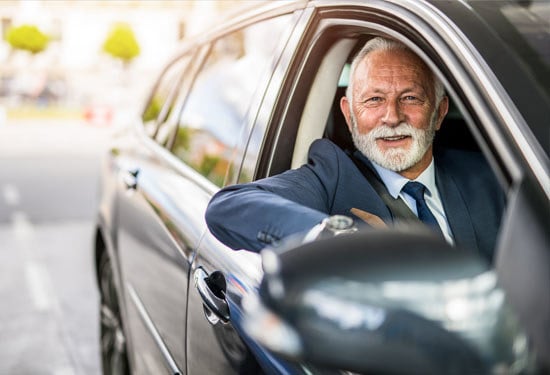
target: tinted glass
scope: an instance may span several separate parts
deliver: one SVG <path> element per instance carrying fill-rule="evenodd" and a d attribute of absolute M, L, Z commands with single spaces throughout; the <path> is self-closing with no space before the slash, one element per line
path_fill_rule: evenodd
<path fill-rule="evenodd" d="M 537 92 L 532 88 L 530 92 L 518 94 L 520 87 L 516 86 L 528 87 L 521 81 L 513 81 L 514 77 L 503 77 L 502 73 L 498 73 L 499 67 L 493 65 L 493 69 L 503 84 L 505 80 L 512 83 L 508 85 L 507 89 L 524 116 L 531 112 L 531 117 L 526 117 L 527 123 L 547 153 L 549 150 L 550 128 L 545 120 L 550 99 L 550 1 L 532 1 L 528 0 L 518 1 L 484 1 L 470 1 L 469 3 L 475 12 L 492 28 L 515 58 L 520 59 L 521 68 L 532 78 L 536 85 Z M 489 51 L 495 55 L 499 51 Z"/>
<path fill-rule="evenodd" d="M 157 125 L 165 120 L 170 113 L 178 82 L 185 69 L 189 62 L 190 58 L 185 56 L 172 63 L 162 74 L 157 83 L 146 107 L 142 115 L 142 120 L 148 135 L 153 136 L 156 131 Z"/>
<path fill-rule="evenodd" d="M 229 34 L 215 42 L 201 70 L 198 74 L 181 113 L 179 120 L 177 133 L 173 148 L 173 153 L 216 185 L 222 186 L 231 166 L 233 155 L 244 126 L 248 121 L 249 111 L 252 103 L 257 102 L 259 89 L 267 84 L 270 63 L 273 59 L 272 53 L 279 39 L 270 37 L 274 25 L 281 25 L 281 18 L 266 21 Z"/>
<path fill-rule="evenodd" d="M 520 34 L 533 53 L 533 59 L 537 59 L 540 63 L 544 64 L 547 69 L 550 67 L 550 2 L 537 2 L 525 1 L 523 6 L 516 4 L 507 4 L 501 8 L 501 12 Z M 531 59 L 527 59 L 527 63 L 531 63 Z"/>
<path fill-rule="evenodd" d="M 469 4 L 473 9 L 498 35 L 502 36 L 502 40 L 515 55 L 520 58 L 530 72 L 542 81 L 546 94 L 550 93 L 549 81 L 550 57 L 550 1 L 538 1 L 526 0 L 522 1 L 476 0 L 470 0 Z"/>

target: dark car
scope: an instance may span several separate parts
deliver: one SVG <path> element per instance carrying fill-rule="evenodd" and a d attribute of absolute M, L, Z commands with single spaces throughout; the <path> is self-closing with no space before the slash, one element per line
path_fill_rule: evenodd
<path fill-rule="evenodd" d="M 548 153 L 550 140 L 550 3 L 545 1 L 496 1 L 346 0 L 338 1 L 258 2 L 254 8 L 237 12 L 223 24 L 185 42 L 180 53 L 165 66 L 139 118 L 114 140 L 103 166 L 95 245 L 98 283 L 101 296 L 101 348 L 104 374 L 220 374 L 231 373 L 318 374 L 341 373 L 497 374 L 542 373 L 550 368 L 550 186 Z M 332 236 L 342 223 L 341 217 L 323 224 L 315 241 L 291 238 L 278 249 L 267 249 L 260 254 L 245 250 L 235 251 L 221 244 L 208 230 L 203 216 L 210 198 L 223 186 L 252 181 L 298 167 L 306 161 L 308 148 L 316 138 L 329 138 L 345 150 L 351 143 L 338 103 L 347 85 L 347 73 L 352 56 L 367 39 L 380 35 L 398 39 L 417 52 L 444 82 L 452 106 L 436 138 L 436 146 L 482 151 L 507 197 L 494 259 L 489 265 L 467 250 L 459 251 L 419 232 L 391 229 Z"/>

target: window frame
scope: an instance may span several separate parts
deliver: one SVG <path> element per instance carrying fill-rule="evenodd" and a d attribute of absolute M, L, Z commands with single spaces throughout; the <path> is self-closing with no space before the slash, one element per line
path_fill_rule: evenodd
<path fill-rule="evenodd" d="M 193 63 L 193 52 L 186 51 L 188 52 L 183 53 L 174 58 L 164 67 L 156 80 L 154 85 L 151 90 L 141 113 L 141 125 L 148 137 L 152 139 L 156 139 L 159 129 L 167 119 L 167 115 L 170 115 L 169 110 L 170 106 L 175 102 L 176 95 L 179 85 L 185 74 Z M 155 118 L 148 121 L 144 121 L 144 117 L 147 110 L 151 106 L 156 94 L 172 69 L 178 65 L 190 52 L 189 60 L 183 69 L 178 69 L 175 74 L 177 78 L 169 81 L 169 85 L 168 94 L 159 111 L 159 112 Z M 152 124 L 152 130 L 150 135 L 146 129 L 148 123 Z"/>
<path fill-rule="evenodd" d="M 267 12 L 266 14 L 254 17 L 245 22 L 235 24 L 206 38 L 196 45 L 194 49 L 199 49 L 192 63 L 192 78 L 185 92 L 177 96 L 177 110 L 173 110 L 166 122 L 172 125 L 170 137 L 166 143 L 166 148 L 174 158 L 210 183 L 212 183 L 213 189 L 220 188 L 173 153 L 173 149 L 177 135 L 179 118 L 185 109 L 187 100 L 194 87 L 197 78 L 201 73 L 206 62 L 216 42 L 234 33 L 277 18 L 288 17 L 288 32 L 284 34 L 276 44 L 272 54 L 271 66 L 276 66 L 287 42 L 290 37 L 303 10 L 291 7 L 277 12 Z M 276 68 L 266 68 L 260 73 L 261 81 L 266 83 L 256 86 L 249 106 L 244 117 L 244 123 L 240 130 L 240 134 L 232 150 L 233 156 L 228 167 L 229 169 L 224 180 L 223 186 L 236 183 L 241 170 L 251 137 L 251 132 L 255 124 L 267 90 L 272 86 Z M 236 152 L 239 148 L 243 149 L 241 153 Z"/>
<path fill-rule="evenodd" d="M 460 110 L 469 128 L 504 189 L 508 190 L 522 178 L 522 162 L 518 159 L 517 148 L 507 136 L 509 122 L 523 122 L 513 103 L 482 60 L 475 60 L 475 67 L 466 55 L 474 53 L 466 41 L 459 40 L 455 30 L 446 29 L 440 35 L 439 24 L 448 20 L 442 16 L 437 27 L 432 27 L 432 20 L 422 18 L 417 14 L 396 4 L 384 4 L 379 6 L 331 5 L 317 7 L 307 29 L 302 36 L 303 42 L 294 53 L 291 71 L 286 77 L 275 104 L 271 123 L 257 167 L 254 180 L 280 173 L 291 167 L 291 159 L 302 114 L 308 95 L 303 88 L 310 87 L 315 77 L 310 67 L 319 65 L 319 46 L 326 42 L 325 51 L 330 48 L 330 39 L 337 39 L 344 35 L 354 35 L 368 32 L 374 35 L 387 35 L 402 41 L 418 53 L 443 82 L 449 96 Z M 340 33 L 325 33 L 331 27 L 341 28 Z"/>

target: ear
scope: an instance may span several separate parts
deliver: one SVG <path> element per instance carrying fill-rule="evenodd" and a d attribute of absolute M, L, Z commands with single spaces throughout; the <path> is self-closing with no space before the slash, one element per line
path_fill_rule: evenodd
<path fill-rule="evenodd" d="M 344 95 L 340 100 L 340 108 L 345 118 L 347 126 L 350 132 L 352 131 L 352 128 L 350 114 L 350 104 L 348 98 Z"/>
<path fill-rule="evenodd" d="M 436 128 L 436 130 L 439 130 L 443 121 L 444 118 L 448 112 L 449 106 L 449 100 L 447 96 L 444 96 L 440 102 L 438 108 L 438 118 Z"/>

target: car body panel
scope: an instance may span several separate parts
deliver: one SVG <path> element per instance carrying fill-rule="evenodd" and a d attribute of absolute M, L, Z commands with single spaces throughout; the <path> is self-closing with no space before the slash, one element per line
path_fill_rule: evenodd
<path fill-rule="evenodd" d="M 126 283 L 133 288 L 147 310 L 156 327 L 179 366 L 185 366 L 185 347 L 181 337 L 185 337 L 186 294 L 180 291 L 187 289 L 189 265 L 191 261 L 192 252 L 199 240 L 205 222 L 193 214 L 198 207 L 205 208 L 209 195 L 185 179 L 180 177 L 161 163 L 145 159 L 130 159 L 129 164 L 135 163 L 140 165 L 136 188 L 132 190 L 123 185 L 118 200 L 119 256 L 122 262 L 122 273 Z M 182 233 L 178 228 L 198 228 L 194 231 L 188 230 Z M 172 208 L 169 212 L 165 210 L 166 206 Z M 128 167 L 122 166 L 123 174 Z M 130 298 L 126 305 L 132 305 Z M 200 196 L 204 207 L 200 206 Z M 187 201 L 184 197 L 194 197 Z M 182 219 L 186 225 L 181 225 Z"/>
<path fill-rule="evenodd" d="M 529 259 L 539 259 L 539 264 L 548 264 L 548 230 L 550 189 L 548 145 L 540 143 L 548 131 L 547 120 L 550 116 L 548 82 L 538 80 L 508 48 L 507 40 L 489 27 L 476 11 L 491 13 L 484 2 L 418 1 L 309 1 L 270 3 L 261 11 L 237 15 L 231 22 L 188 42 L 179 54 L 195 53 L 187 74 L 194 77 L 200 67 L 213 39 L 246 25 L 283 14 L 293 15 L 290 26 L 280 39 L 265 86 L 259 88 L 251 103 L 231 160 L 234 167 L 227 175 L 225 184 L 245 182 L 279 173 L 291 167 L 294 153 L 307 151 L 308 142 L 322 135 L 324 124 L 321 119 L 328 117 L 331 109 L 319 103 L 328 103 L 336 91 L 310 94 L 310 88 L 334 72 L 326 66 L 336 62 L 341 70 L 347 58 L 341 51 L 350 53 L 352 44 L 374 34 L 386 34 L 400 39 L 420 55 L 444 82 L 448 93 L 462 115 L 461 125 L 469 129 L 477 145 L 484 153 L 508 194 L 510 211 L 505 215 L 496 268 L 519 307 L 521 318 L 527 322 L 543 290 L 537 287 L 530 294 L 522 295 L 522 276 L 533 263 L 510 261 L 523 257 L 520 238 L 525 231 L 534 233 L 529 245 Z M 168 148 L 174 143 L 175 125 L 180 113 L 170 109 L 182 107 L 194 82 L 185 80 L 186 87 L 168 101 L 163 109 L 168 115 L 155 125 L 152 136 L 139 119 L 116 140 L 104 163 L 98 221 L 97 251 L 108 251 L 115 267 L 132 371 L 137 374 L 160 373 L 208 374 L 255 373 L 293 374 L 315 372 L 312 364 L 293 364 L 271 353 L 249 337 L 240 325 L 244 311 L 242 298 L 256 293 L 263 275 L 260 256 L 255 253 L 231 250 L 208 233 L 204 217 L 206 206 L 218 187 L 173 155 Z M 220 274 L 226 285 L 223 298 L 229 309 L 229 322 L 221 321 L 207 304 L 194 278 L 202 272 L 206 275 Z M 536 320 L 525 323 L 540 347 L 547 348 L 548 340 L 540 335 L 541 327 L 548 327 L 548 300 L 547 296 Z M 540 285 L 549 285 L 548 268 L 537 268 L 535 276 Z M 168 136 L 165 143 L 157 136 L 164 127 Z M 339 50 L 333 48 L 342 40 Z"/>

